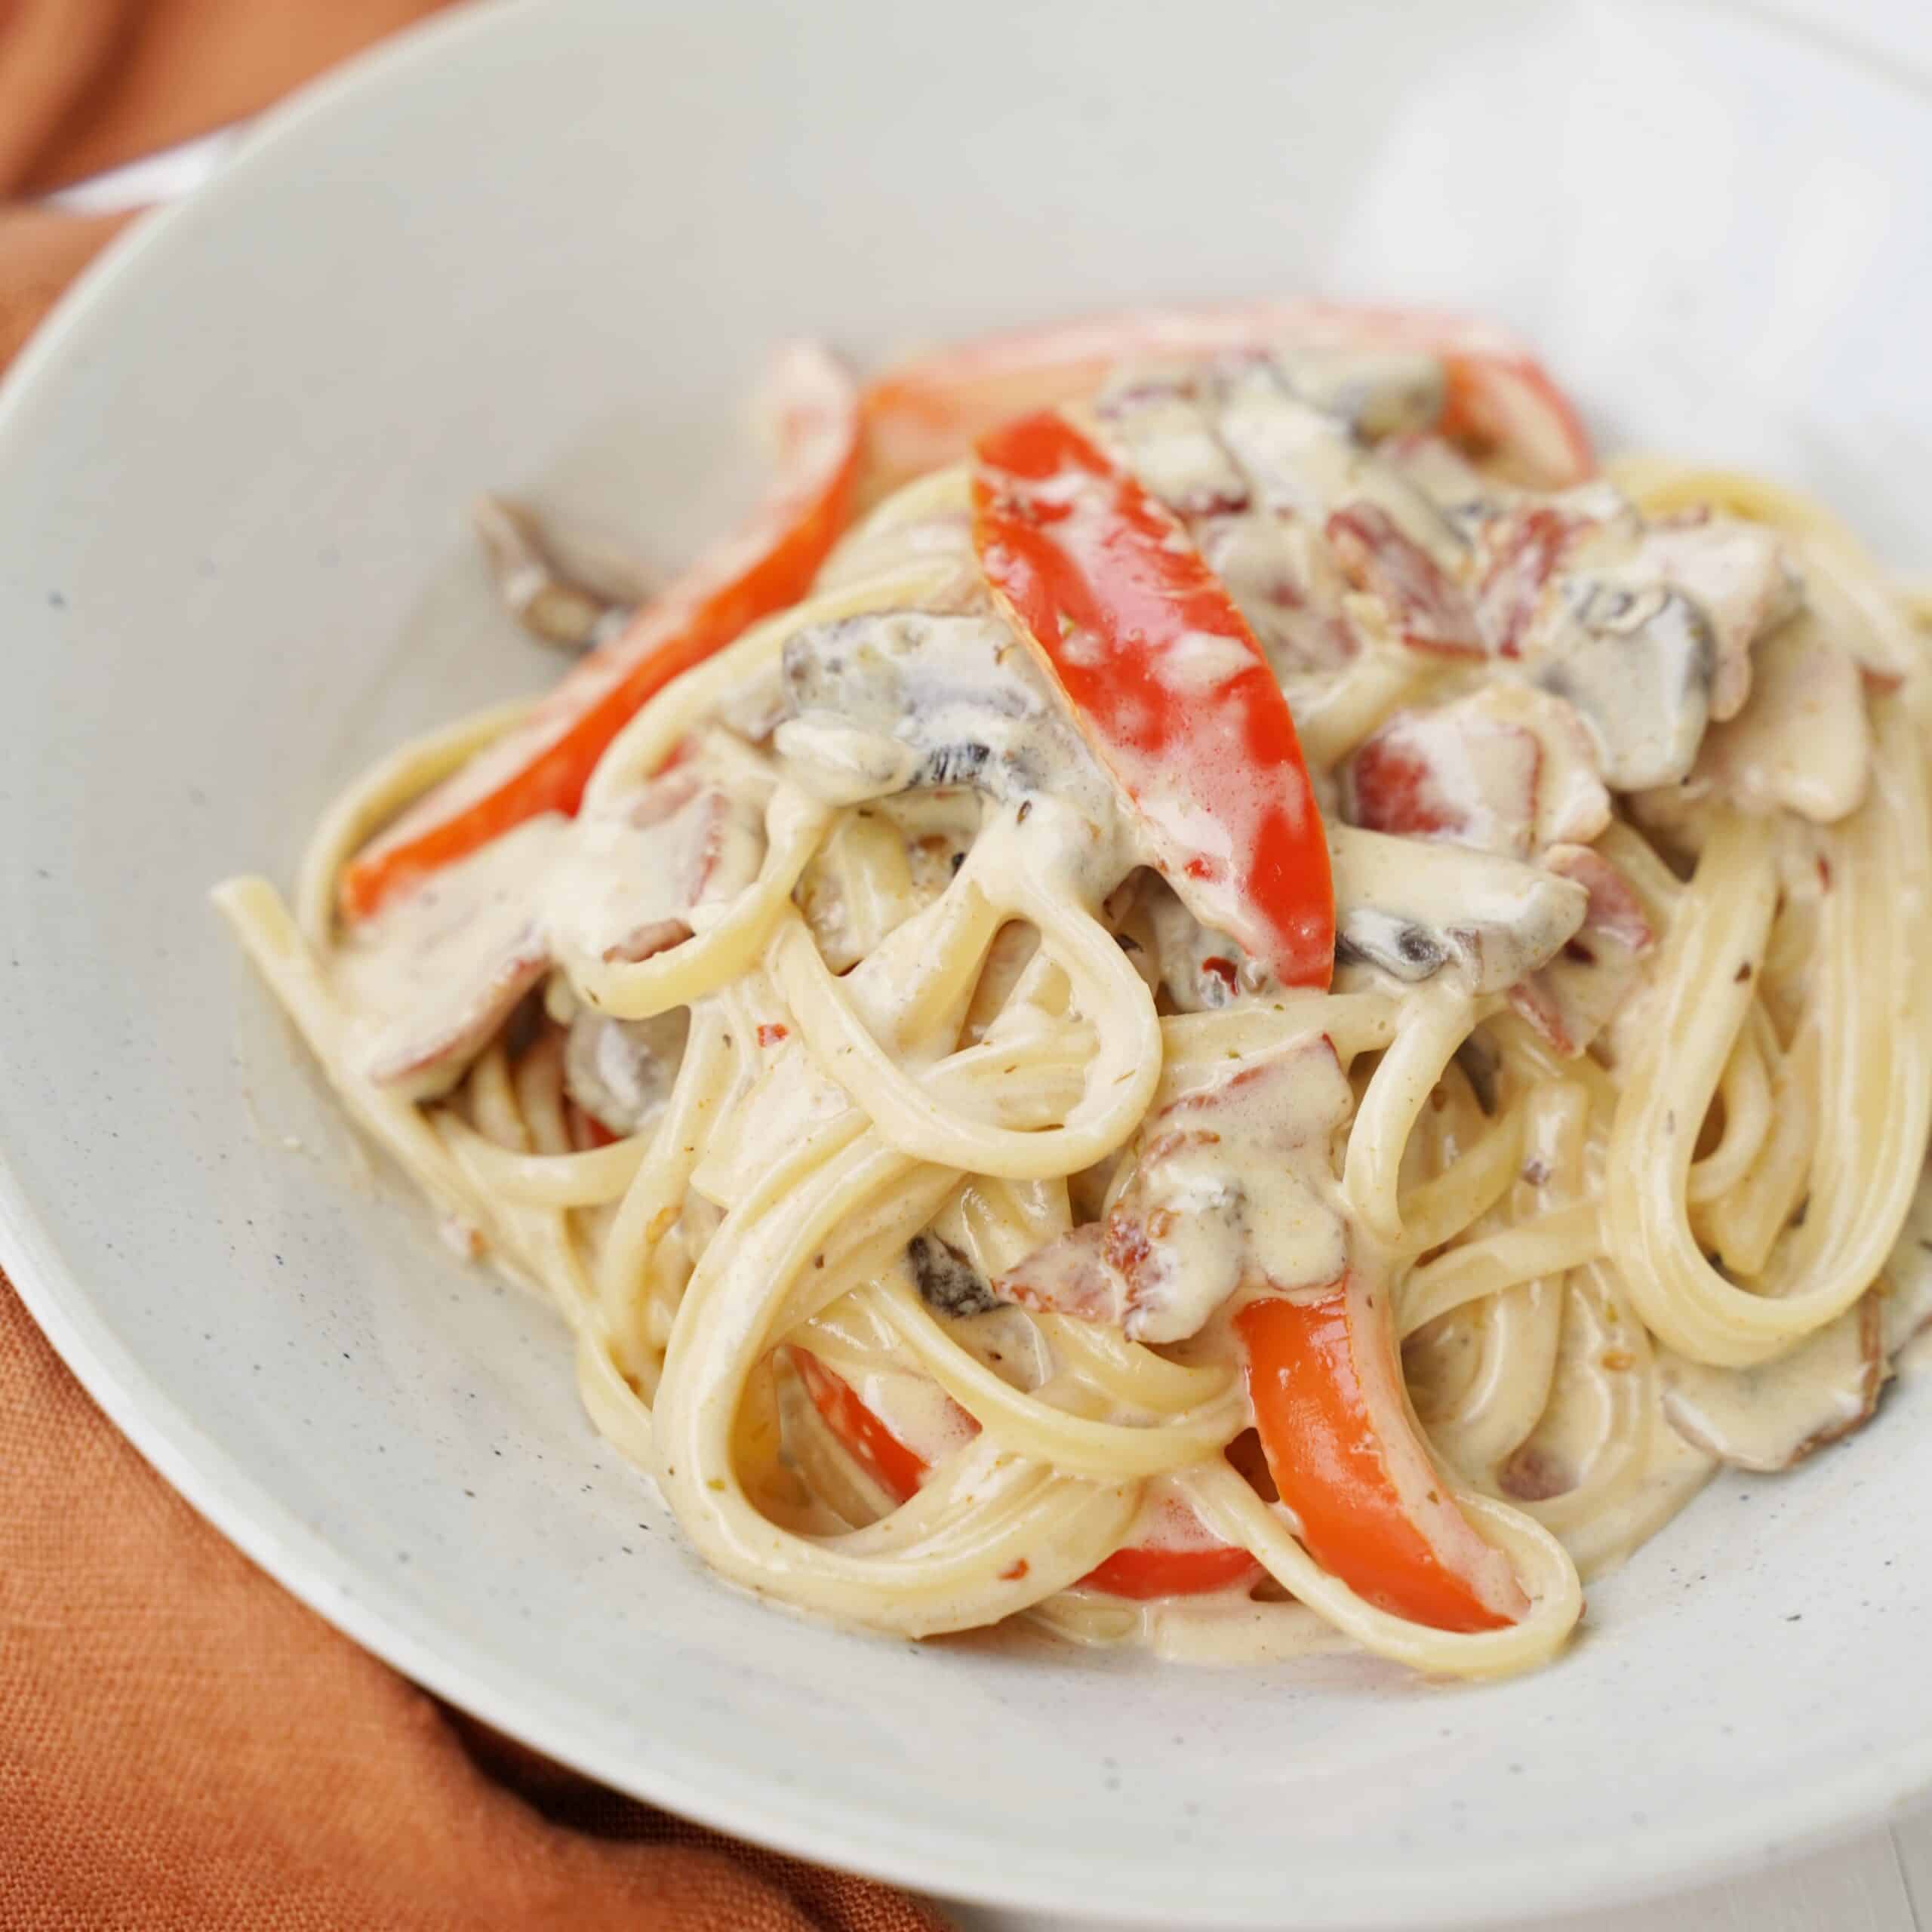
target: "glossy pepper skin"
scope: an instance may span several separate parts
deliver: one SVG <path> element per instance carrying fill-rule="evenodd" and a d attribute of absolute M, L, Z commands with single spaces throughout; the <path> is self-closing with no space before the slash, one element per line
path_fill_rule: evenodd
<path fill-rule="evenodd" d="M 974 542 L 982 568 L 996 598 L 1063 694 L 1085 740 L 1135 813 L 1153 862 L 1204 925 L 1233 937 L 1287 985 L 1326 988 L 1332 974 L 1335 917 L 1327 841 L 1287 703 L 1247 622 L 1173 513 L 1064 414 L 1050 409 L 1002 426 L 980 440 L 974 470 Z"/>
<path fill-rule="evenodd" d="M 897 1503 L 909 1500 L 931 1472 L 925 1460 L 898 1438 L 850 1386 L 808 1350 L 794 1346 L 788 1351 L 790 1361 L 819 1415 L 849 1455 Z M 1084 1578 L 1079 1586 L 1133 1600 L 1200 1594 L 1238 1586 L 1260 1578 L 1262 1568 L 1248 1551 L 1237 1546 L 1214 1543 L 1201 1546 L 1131 1546 L 1116 1551 Z"/>
<path fill-rule="evenodd" d="M 1482 1540 L 1441 1484 L 1405 1409 L 1393 1343 L 1371 1285 L 1350 1274 L 1313 1299 L 1271 1297 L 1252 1301 L 1235 1318 L 1258 1433 L 1280 1499 L 1297 1517 L 1301 1541 L 1321 1564 L 1376 1607 L 1432 1627 L 1460 1632 L 1499 1628 L 1517 1620 L 1528 1607 L 1504 1557 Z"/>
<path fill-rule="evenodd" d="M 1452 315 L 1301 300 L 1111 314 L 998 333 L 940 349 L 888 370 L 868 386 L 863 398 L 869 488 L 875 494 L 967 454 L 977 439 L 1005 420 L 1094 394 L 1110 371 L 1125 362 L 1193 362 L 1221 354 L 1312 349 L 1384 349 L 1432 354 L 1442 362 L 1445 379 L 1443 410 L 1435 429 L 1472 454 L 1500 460 L 1522 480 L 1546 490 L 1567 488 L 1595 472 L 1595 454 L 1577 411 L 1523 343 L 1494 325 Z"/>

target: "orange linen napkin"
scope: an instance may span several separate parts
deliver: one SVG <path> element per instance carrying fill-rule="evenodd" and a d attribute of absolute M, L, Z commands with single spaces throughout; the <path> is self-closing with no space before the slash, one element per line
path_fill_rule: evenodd
<path fill-rule="evenodd" d="M 582 1932 L 944 1932 L 931 1910 L 889 1890 L 742 1845 L 598 1789 L 452 1714 L 340 1636 L 254 1567 L 172 1494 L 104 1420 L 54 1356 L 0 1275 L 0 1932 L 449 1932 L 553 1927 Z M 252 112 L 320 66 L 423 12 L 435 0 L 0 0 L 0 196 L 76 177 Z M 6 360 L 61 288 L 120 223 L 0 202 L 0 363 Z"/>

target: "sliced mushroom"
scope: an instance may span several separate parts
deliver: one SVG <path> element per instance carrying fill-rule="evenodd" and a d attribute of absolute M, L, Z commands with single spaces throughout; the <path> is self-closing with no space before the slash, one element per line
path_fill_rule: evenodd
<path fill-rule="evenodd" d="M 1709 709 L 1713 720 L 1730 719 L 1743 708 L 1752 684 L 1752 647 L 1756 641 L 1794 612 L 1801 597 L 1800 588 L 1775 533 L 1761 525 L 1709 515 L 1660 522 L 1647 528 L 1637 545 L 1638 564 L 1690 600 L 1704 616 L 1713 651 Z"/>
<path fill-rule="evenodd" d="M 1356 505 L 1371 508 L 1439 569 L 1454 571 L 1465 554 L 1457 531 L 1401 469 L 1380 459 L 1345 419 L 1297 393 L 1292 369 L 1275 358 L 1247 356 L 1226 358 L 1211 371 L 1215 393 L 1214 429 L 1250 486 L 1254 506 L 1294 515 L 1319 528 L 1335 512 Z"/>
<path fill-rule="evenodd" d="M 998 798 L 1018 798 L 1057 788 L 1069 774 L 1091 770 L 1085 753 L 1028 653 L 1002 622 L 989 617 L 940 616 L 902 611 L 862 615 L 804 629 L 789 641 L 783 652 L 784 679 L 797 715 L 780 726 L 774 742 L 795 777 L 827 800 L 848 804 L 915 786 L 966 786 Z"/>
<path fill-rule="evenodd" d="M 1763 1472 L 1784 1469 L 1857 1428 L 1874 1412 L 1886 1371 L 1880 1296 L 1868 1293 L 1857 1304 L 1783 1355 L 1751 1369 L 1718 1368 L 1690 1361 L 1666 1349 L 1658 1349 L 1664 1414 L 1684 1439 L 1734 1466 Z"/>
<path fill-rule="evenodd" d="M 370 1017 L 360 1023 L 356 1055 L 372 1078 L 417 1100 L 446 1091 L 549 967 L 551 955 L 543 916 L 549 881 L 570 838 L 570 821 L 549 813 L 531 820 L 475 853 L 430 875 L 417 888 L 349 931 L 332 956 L 332 968 L 344 986 L 349 1008 Z"/>
<path fill-rule="evenodd" d="M 1189 518 L 1244 509 L 1250 497 L 1247 482 L 1214 433 L 1192 373 L 1131 372 L 1102 390 L 1094 408 L 1107 440 L 1115 445 L 1143 485 L 1180 515 Z"/>
<path fill-rule="evenodd" d="M 1756 646 L 1752 693 L 1741 712 L 1711 729 L 1683 790 L 1693 798 L 1719 796 L 1748 811 L 1761 813 L 1783 808 L 1819 823 L 1832 823 L 1855 810 L 1865 797 L 1872 765 L 1872 740 L 1860 671 L 1854 659 L 1808 611 L 1783 625 Z"/>
<path fill-rule="evenodd" d="M 1932 1326 L 1932 1168 L 1922 1174 L 1900 1237 L 1881 1275 L 1878 1293 L 1881 1310 L 1883 1348 L 1888 1360 Z"/>
<path fill-rule="evenodd" d="M 1632 565 L 1569 572 L 1558 579 L 1551 621 L 1534 626 L 1524 654 L 1536 682 L 1572 703 L 1592 736 L 1604 779 L 1615 789 L 1628 790 L 1674 783 L 1690 771 L 1708 724 L 1714 648 L 1709 624 L 1690 599 Z"/>
<path fill-rule="evenodd" d="M 1371 440 L 1426 431 L 1441 417 L 1445 401 L 1446 373 L 1440 358 L 1419 351 L 1337 347 L 1295 346 L 1278 351 L 1274 359 L 1291 391 L 1317 409 L 1344 421 L 1358 435 Z"/>
<path fill-rule="evenodd" d="M 621 1136 L 638 1133 L 659 1112 L 669 1097 L 683 1057 L 688 1029 L 688 1009 L 679 1006 L 643 1021 L 622 1021 L 581 1008 L 573 1017 L 566 1036 L 564 1069 L 565 1088 L 572 1100 L 608 1130 Z"/>
<path fill-rule="evenodd" d="M 648 593 L 648 586 L 634 567 L 582 543 L 571 543 L 550 528 L 528 506 L 506 497 L 486 494 L 472 506 L 472 520 L 499 595 L 506 610 L 531 635 L 543 643 L 574 651 L 586 649 L 611 633 Z"/>
<path fill-rule="evenodd" d="M 1395 436 L 1378 448 L 1377 457 L 1398 472 L 1411 486 L 1420 491 L 1447 521 L 1466 539 L 1474 539 L 1484 527 L 1506 512 L 1515 493 L 1481 472 L 1452 444 L 1436 435 L 1425 433 Z"/>
<path fill-rule="evenodd" d="M 1186 1340 L 1242 1286 L 1261 1282 L 1284 1291 L 1335 1281 L 1347 1266 L 1346 1224 L 1332 1202 L 1331 1140 L 1352 1109 L 1352 1095 L 1331 1045 L 1318 1038 L 1302 1041 L 1171 1101 L 1145 1122 L 1129 1154 L 1133 1171 L 1104 1216 L 1047 1244 L 992 1284 L 994 1294 L 1020 1306 L 1119 1327 L 1131 1340 L 1163 1343 Z"/>
<path fill-rule="evenodd" d="M 907 1260 L 921 1298 L 937 1313 L 951 1319 L 987 1313 L 1002 1305 L 985 1277 L 961 1251 L 930 1230 L 915 1236 L 907 1247 Z"/>
<path fill-rule="evenodd" d="M 1151 991 L 1164 997 L 1171 1011 L 1189 1013 L 1220 1009 L 1238 996 L 1278 991 L 1278 981 L 1235 941 L 1202 925 L 1164 878 L 1152 869 L 1136 869 L 1106 902 L 1104 912 L 1121 946 Z"/>
<path fill-rule="evenodd" d="M 1338 957 L 1365 960 L 1404 982 L 1419 982 L 1447 969 L 1464 978 L 1472 993 L 1503 990 L 1546 963 L 1577 932 L 1586 915 L 1589 897 L 1584 886 L 1547 871 L 1486 853 L 1367 831 L 1331 822 L 1328 835 L 1337 906 Z"/>
<path fill-rule="evenodd" d="M 1622 872 L 1588 846 L 1553 848 L 1544 857 L 1549 869 L 1583 886 L 1589 896 L 1583 924 L 1552 959 L 1509 991 L 1512 1005 L 1561 1054 L 1571 1057 L 1583 1051 L 1629 998 L 1643 973 L 1643 959 L 1654 947 L 1656 934 L 1642 903 Z"/>

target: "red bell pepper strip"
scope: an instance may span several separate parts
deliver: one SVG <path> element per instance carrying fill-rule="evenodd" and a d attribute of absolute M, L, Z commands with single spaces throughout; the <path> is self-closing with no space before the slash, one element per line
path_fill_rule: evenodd
<path fill-rule="evenodd" d="M 1446 349 L 1443 353 L 1447 386 L 1441 433 L 1478 456 L 1496 454 L 1512 458 L 1526 482 L 1545 489 L 1559 489 L 1584 481 L 1595 471 L 1594 449 L 1575 408 L 1534 358 L 1520 349 L 1503 354 L 1460 354 Z"/>
<path fill-rule="evenodd" d="M 990 587 L 1067 699 L 1086 740 L 1140 817 L 1154 862 L 1204 924 L 1234 938 L 1290 985 L 1327 986 L 1332 973 L 1335 921 L 1328 854 L 1321 818 L 1286 700 L 1245 620 L 1196 550 L 1179 519 L 1063 414 L 1050 410 L 1007 424 L 980 439 L 974 481 L 975 547 Z"/>
<path fill-rule="evenodd" d="M 1203 1594 L 1259 1580 L 1262 1567 L 1248 1550 L 1238 1545 L 1217 1544 L 1198 1547 L 1127 1546 L 1116 1551 L 1081 1580 L 1081 1586 L 1137 1601 L 1163 1597 Z"/>
<path fill-rule="evenodd" d="M 611 1145 L 624 1137 L 588 1111 L 571 1101 L 568 1106 L 566 1118 L 571 1125 L 574 1140 L 580 1143 L 583 1150 L 593 1150 Z"/>
<path fill-rule="evenodd" d="M 1589 440 L 1574 408 L 1523 345 L 1501 329 L 1452 315 L 1293 300 L 1229 306 L 1126 312 L 1000 334 L 939 350 L 889 371 L 869 386 L 863 398 L 869 469 L 876 486 L 885 487 L 963 457 L 978 437 L 1004 420 L 1092 394 L 1112 368 L 1128 361 L 1195 361 L 1222 352 L 1280 346 L 1389 348 L 1436 355 L 1445 364 L 1447 395 L 1440 432 L 1483 453 L 1508 454 L 1530 481 L 1555 488 L 1583 480 L 1595 467 Z"/>
<path fill-rule="evenodd" d="M 900 1503 L 909 1500 L 924 1483 L 930 1469 L 924 1459 L 899 1439 L 848 1384 L 808 1349 L 793 1346 L 788 1356 L 816 1411 L 848 1453 L 884 1491 Z"/>
<path fill-rule="evenodd" d="M 426 795 L 358 854 L 344 872 L 340 896 L 343 915 L 352 920 L 368 916 L 391 896 L 545 811 L 574 814 L 596 762 L 631 716 L 673 678 L 718 651 L 756 620 L 799 598 L 845 522 L 857 466 L 860 432 L 857 394 L 848 374 L 821 349 L 800 343 L 786 351 L 774 373 L 780 471 L 769 499 L 737 534 L 700 558 L 665 593 L 645 608 L 620 636 L 582 659 L 522 724 Z"/>
<path fill-rule="evenodd" d="M 1460 1632 L 1498 1628 L 1520 1619 L 1528 1605 L 1506 1558 L 1480 1537 L 1446 1491 L 1410 1419 L 1386 1313 L 1364 1278 L 1351 1273 L 1313 1302 L 1275 1297 L 1254 1300 L 1236 1317 L 1259 1437 L 1279 1496 L 1300 1520 L 1302 1540 L 1315 1559 L 1374 1605 L 1421 1624 Z"/>
<path fill-rule="evenodd" d="M 897 1438 L 848 1383 L 808 1350 L 795 1346 L 788 1349 L 789 1360 L 819 1415 L 848 1453 L 897 1502 L 905 1503 L 921 1487 L 930 1472 L 925 1460 Z M 1134 1546 L 1117 1550 L 1081 1580 L 1081 1586 L 1131 1600 L 1199 1594 L 1235 1586 L 1259 1577 L 1261 1567 L 1250 1552 L 1240 1546 L 1217 1543 L 1198 1546 Z"/>

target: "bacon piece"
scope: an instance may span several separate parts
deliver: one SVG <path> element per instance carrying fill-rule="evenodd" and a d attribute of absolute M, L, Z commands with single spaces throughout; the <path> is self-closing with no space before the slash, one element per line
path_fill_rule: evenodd
<path fill-rule="evenodd" d="M 1475 594 L 1478 624 L 1491 650 L 1507 659 L 1519 657 L 1523 639 L 1538 611 L 1549 584 L 1577 527 L 1550 507 L 1539 506 L 1499 517 L 1484 532 L 1485 563 Z"/>
<path fill-rule="evenodd" d="M 1359 747 L 1341 772 L 1345 815 L 1350 823 L 1377 832 L 1442 840 L 1521 859 L 1547 844 L 1585 841 L 1596 836 L 1608 822 L 1610 804 L 1579 719 L 1563 700 L 1527 686 L 1497 683 L 1430 710 L 1398 712 Z"/>
<path fill-rule="evenodd" d="M 1330 1180 L 1330 1140 L 1351 1111 L 1353 1099 L 1331 1044 L 1318 1038 L 1301 1041 L 1174 1100 L 1150 1117 L 1134 1143 L 1133 1172 L 1106 1215 L 1045 1244 L 992 1284 L 995 1295 L 1024 1306 L 1119 1327 L 1131 1340 L 1176 1342 L 1195 1334 L 1238 1288 L 1259 1281 L 1284 1291 L 1334 1280 L 1347 1263 L 1344 1224 L 1324 1197 Z"/>
<path fill-rule="evenodd" d="M 1399 528 L 1389 512 L 1377 503 L 1357 500 L 1329 515 L 1325 531 L 1344 575 L 1358 589 L 1377 597 L 1388 611 L 1392 626 L 1404 644 L 1417 650 L 1449 656 L 1478 657 L 1486 654 L 1481 632 L 1469 598 L 1420 546 Z"/>
<path fill-rule="evenodd" d="M 1128 1309 L 1127 1284 L 1108 1257 L 1108 1222 L 1105 1220 L 1081 1224 L 1032 1252 L 991 1284 L 996 1298 L 1037 1312 L 1055 1313 L 1104 1325 L 1124 1326 Z"/>
<path fill-rule="evenodd" d="M 690 915 L 700 904 L 734 896 L 755 877 L 762 854 L 761 817 L 755 803 L 700 760 L 676 764 L 624 798 L 578 818 L 550 899 L 549 928 L 560 942 L 582 955 L 613 963 L 641 961 L 679 944 L 693 935 Z"/>
<path fill-rule="evenodd" d="M 1766 1472 L 1785 1469 L 1857 1429 L 1874 1413 L 1886 1371 L 1881 1295 L 1868 1292 L 1855 1306 L 1785 1354 L 1756 1367 L 1734 1370 L 1694 1362 L 1666 1349 L 1659 1350 L 1663 1412 L 1680 1436 L 1733 1466 Z"/>
<path fill-rule="evenodd" d="M 1589 897 L 1583 923 L 1560 954 L 1509 990 L 1510 1004 L 1561 1054 L 1571 1057 L 1583 1052 L 1629 997 L 1642 971 L 1641 961 L 1655 945 L 1656 933 L 1638 896 L 1619 869 L 1589 847 L 1555 847 L 1545 857 L 1548 869 L 1583 886 Z"/>
<path fill-rule="evenodd" d="M 414 1099 L 428 1099 L 448 1089 L 549 966 L 551 954 L 543 915 L 545 885 L 570 833 L 568 822 L 555 814 L 526 820 L 502 838 L 438 871 L 346 934 L 331 961 L 352 1011 L 370 1017 L 358 1023 L 364 1037 L 357 1053 L 372 1078 Z"/>
<path fill-rule="evenodd" d="M 1417 838 L 1438 838 L 1517 858 L 1527 858 L 1534 846 L 1542 751 L 1535 734 L 1523 727 L 1451 705 L 1433 712 L 1397 713 L 1358 749 L 1343 771 L 1345 812 L 1350 823 L 1380 832 Z"/>

